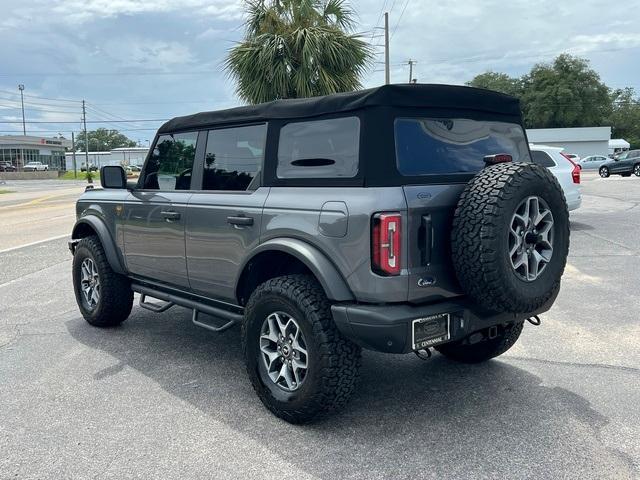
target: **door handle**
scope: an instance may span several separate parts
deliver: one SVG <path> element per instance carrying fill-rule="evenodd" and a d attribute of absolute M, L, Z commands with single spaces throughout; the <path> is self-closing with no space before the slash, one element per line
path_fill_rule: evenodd
<path fill-rule="evenodd" d="M 241 226 L 249 226 L 253 225 L 254 221 L 255 220 L 251 217 L 241 216 L 230 216 L 226 218 L 229 224 Z"/>
<path fill-rule="evenodd" d="M 179 220 L 181 216 L 182 215 L 178 212 L 174 211 L 161 211 L 161 215 L 168 221 L 172 221 Z"/>

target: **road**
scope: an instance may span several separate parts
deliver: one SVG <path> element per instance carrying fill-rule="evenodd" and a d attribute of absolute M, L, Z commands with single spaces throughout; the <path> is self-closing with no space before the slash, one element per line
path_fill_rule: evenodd
<path fill-rule="evenodd" d="M 640 299 L 636 294 L 640 281 L 640 178 L 618 178 L 603 180 L 589 175 L 584 182 L 584 206 L 572 215 L 571 254 L 559 298 L 539 328 L 527 325 L 517 346 L 498 359 L 476 366 L 458 365 L 436 354 L 427 362 L 410 355 L 396 356 L 365 352 L 360 389 L 346 411 L 311 426 L 291 426 L 268 414 L 254 395 L 244 372 L 237 329 L 217 335 L 191 325 L 189 312 L 176 307 L 158 316 L 134 306 L 133 316 L 117 329 L 101 330 L 86 325 L 74 303 L 65 238 L 0 254 L 0 478 L 277 478 L 282 479 L 341 478 L 468 478 L 620 479 L 640 477 Z"/>
<path fill-rule="evenodd" d="M 28 181 L 7 181 L 6 184 L 0 185 L 0 189 L 11 192 L 0 195 L 0 252 L 9 249 L 22 245 L 62 236 L 69 233 L 75 221 L 75 201 L 85 188 L 86 182 L 76 181 L 30 180 Z"/>

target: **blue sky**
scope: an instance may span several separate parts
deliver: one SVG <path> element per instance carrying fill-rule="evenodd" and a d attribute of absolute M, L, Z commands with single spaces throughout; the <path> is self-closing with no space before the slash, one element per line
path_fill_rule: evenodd
<path fill-rule="evenodd" d="M 28 123 L 27 133 L 53 134 L 59 132 L 68 137 L 71 130 L 80 130 L 80 99 L 87 100 L 89 121 L 90 127 L 118 128 L 131 138 L 146 144 L 163 118 L 238 105 L 233 86 L 220 67 L 227 50 L 242 37 L 243 10 L 240 0 L 0 0 L 0 123 L 0 134 L 21 130 L 21 119 L 17 84 L 24 84 L 27 121 L 74 123 Z M 527 72 L 535 62 L 552 60 L 558 53 L 567 52 L 587 58 L 610 87 L 633 86 L 640 92 L 640 0 L 611 1 L 593 0 L 572 1 L 532 0 L 524 1 L 460 0 L 352 0 L 364 37 L 376 46 L 377 60 L 382 61 L 381 11 L 390 10 L 392 82 L 408 81 L 407 59 L 417 60 L 413 75 L 420 81 L 461 84 L 485 70 L 495 70 L 517 75 Z M 383 83 L 382 64 L 375 64 L 363 80 L 366 87 Z M 157 120 L 131 123 L 121 120 Z"/>

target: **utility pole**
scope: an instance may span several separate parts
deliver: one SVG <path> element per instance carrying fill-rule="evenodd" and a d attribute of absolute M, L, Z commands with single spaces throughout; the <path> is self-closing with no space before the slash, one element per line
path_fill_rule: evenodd
<path fill-rule="evenodd" d="M 77 178 L 77 163 L 76 159 L 75 138 L 74 133 L 73 131 L 71 132 L 72 140 L 71 138 L 72 144 L 72 158 L 74 174 L 74 178 L 78 179 Z"/>
<path fill-rule="evenodd" d="M 24 85 L 19 83 L 18 87 L 21 97 L 22 116 L 23 126 L 23 135 L 26 136 L 25 116 L 24 105 L 24 101 L 23 97 Z"/>
<path fill-rule="evenodd" d="M 390 71 L 389 48 L 389 17 L 388 12 L 384 12 L 384 17 L 385 42 L 385 48 L 384 52 L 385 56 L 385 84 L 390 84 Z"/>
<path fill-rule="evenodd" d="M 409 70 L 409 83 L 412 83 L 414 79 L 413 78 L 413 65 L 418 63 L 417 62 L 417 61 L 410 59 L 408 60 Z"/>
<path fill-rule="evenodd" d="M 89 159 L 88 150 L 89 148 L 88 135 L 86 123 L 86 116 L 85 101 L 83 98 L 82 103 L 83 123 L 84 127 L 85 147 L 85 160 L 86 170 L 89 175 L 90 170 L 89 169 Z M 89 179 L 90 177 L 88 174 L 87 178 Z"/>

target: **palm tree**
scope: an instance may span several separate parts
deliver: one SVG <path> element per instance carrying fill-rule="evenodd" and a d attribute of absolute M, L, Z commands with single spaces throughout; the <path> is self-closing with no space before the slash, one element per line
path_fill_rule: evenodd
<path fill-rule="evenodd" d="M 230 50 L 224 66 L 236 83 L 236 90 L 241 99 L 252 104 L 285 98 L 308 97 L 355 90 L 361 88 L 360 78 L 369 66 L 372 58 L 370 46 L 353 32 L 354 25 L 353 12 L 345 0 L 245 0 L 248 15 L 245 39 Z"/>

